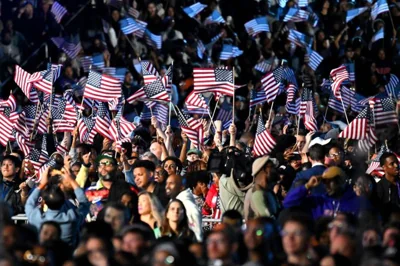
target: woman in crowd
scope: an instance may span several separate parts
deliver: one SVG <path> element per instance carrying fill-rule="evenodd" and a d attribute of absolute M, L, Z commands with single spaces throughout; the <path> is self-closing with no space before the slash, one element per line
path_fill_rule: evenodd
<path fill-rule="evenodd" d="M 138 194 L 138 212 L 140 216 L 140 221 L 141 221 L 149 225 L 153 230 L 156 237 L 157 238 L 161 236 L 160 228 L 162 223 L 162 219 L 163 209 L 159 201 L 156 196 L 151 193 L 144 191 Z"/>
<path fill-rule="evenodd" d="M 162 236 L 166 236 L 173 237 L 180 239 L 184 239 L 191 240 L 195 239 L 194 233 L 189 228 L 188 220 L 186 214 L 186 210 L 183 204 L 180 200 L 175 199 L 175 200 L 170 201 L 166 208 L 164 218 L 162 223 L 161 232 Z"/>

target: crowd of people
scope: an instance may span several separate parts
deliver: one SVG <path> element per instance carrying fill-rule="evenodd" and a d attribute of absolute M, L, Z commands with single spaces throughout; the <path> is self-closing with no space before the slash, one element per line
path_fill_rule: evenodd
<path fill-rule="evenodd" d="M 105 68 L 125 68 L 122 79 L 122 97 L 127 99 L 145 85 L 140 60 L 150 62 L 162 77 L 172 65 L 170 101 L 181 110 L 186 110 L 188 97 L 194 90 L 193 69 L 223 67 L 233 69 L 235 84 L 244 84 L 231 96 L 215 97 L 208 92 L 209 115 L 190 114 L 203 123 L 204 139 L 195 144 L 177 119 L 178 113 L 171 111 L 166 121 L 149 111 L 144 101 L 122 102 L 122 117 L 136 126 L 126 142 L 116 142 L 97 132 L 91 144 L 81 141 L 78 124 L 72 131 L 55 131 L 52 117 L 45 118 L 47 131 L 42 135 L 35 124 L 30 141 L 35 145 L 28 157 L 18 137 L 8 139 L 2 149 L 0 189 L 0 265 L 93 265 L 97 266 L 132 265 L 326 265 L 400 265 L 400 157 L 398 108 L 394 109 L 395 121 L 373 125 L 377 140 L 369 149 L 362 149 L 356 139 L 338 137 L 349 123 L 360 118 L 353 108 L 333 108 L 328 104 L 333 92 L 325 86 L 331 70 L 345 64 L 354 77 L 346 86 L 363 97 L 378 98 L 399 75 L 400 43 L 396 37 L 400 23 L 400 3 L 395 0 L 380 1 L 280 0 L 204 0 L 201 12 L 186 8 L 197 2 L 186 0 L 89 0 L 60 0 L 10 1 L 0 1 L 0 87 L 0 120 L 6 116 L 5 100 L 15 96 L 15 112 L 22 113 L 32 100 L 13 80 L 16 64 L 31 72 L 41 71 L 50 63 L 62 65 L 62 73 L 53 83 L 53 94 L 61 95 L 72 89 L 74 102 L 83 106 L 83 83 L 88 72 L 81 58 L 100 54 Z M 315 103 L 315 119 L 318 130 L 310 131 L 303 119 L 287 111 L 287 93 L 280 93 L 274 101 L 251 106 L 252 92 L 262 89 L 261 77 L 282 66 L 291 70 L 295 80 L 290 81 L 298 90 L 311 89 Z M 136 34 L 125 34 L 120 22 L 128 17 L 147 23 L 147 34 L 160 35 L 162 39 L 161 50 Z M 54 38 L 66 37 L 79 36 L 79 55 L 74 56 L 55 44 Z M 274 140 L 272 149 L 256 157 L 254 147 L 263 127 Z M 253 35 L 245 27 L 246 22 L 259 17 L 267 18 L 269 30 Z M 310 38 L 310 47 L 301 47 L 288 39 L 289 31 L 294 29 Z M 293 8 L 307 12 L 310 19 L 286 18 Z M 69 11 L 57 20 L 51 9 L 56 2 Z M 388 9 L 371 18 L 371 8 L 378 3 L 387 3 Z M 220 59 L 226 45 L 235 46 L 241 53 Z M 311 66 L 310 48 L 321 56 L 322 60 L 316 68 Z M 42 165 L 34 165 L 33 150 L 48 156 Z M 388 96 L 397 102 L 399 78 Z M 349 20 L 349 10 L 365 8 Z M 372 39 L 382 29 L 384 38 Z M 6 125 L 0 125 L 1 143 Z M 270 145 L 264 138 L 256 145 Z M 216 121 L 233 120 L 226 126 Z M 223 115 L 225 110 L 230 110 L 228 117 Z M 257 123 L 266 120 L 266 126 Z M 91 110 L 86 106 L 85 115 Z"/>

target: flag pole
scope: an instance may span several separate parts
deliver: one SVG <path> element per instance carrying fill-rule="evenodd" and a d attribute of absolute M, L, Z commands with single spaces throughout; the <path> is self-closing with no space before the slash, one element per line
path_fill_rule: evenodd
<path fill-rule="evenodd" d="M 34 131 L 35 131 L 37 126 L 36 119 L 37 114 L 42 105 L 41 105 L 40 101 L 39 101 L 36 108 L 34 119 L 35 119 L 34 122 L 34 123 L 31 135 L 30 136 L 30 141 L 31 143 L 33 139 Z"/>
<path fill-rule="evenodd" d="M 232 117 L 232 124 L 235 124 L 235 69 L 233 66 L 232 70 L 233 78 L 233 102 Z"/>
<path fill-rule="evenodd" d="M 270 111 L 269 115 L 268 122 L 269 124 L 272 116 L 272 113 L 274 105 L 274 100 L 271 105 Z"/>
<path fill-rule="evenodd" d="M 349 121 L 348 118 L 344 105 L 343 100 L 341 96 L 341 91 L 339 91 L 342 105 L 346 120 L 348 125 L 349 125 Z"/>
<path fill-rule="evenodd" d="M 329 105 L 327 104 L 325 111 L 324 120 L 322 126 L 323 127 L 326 121 L 327 112 L 328 112 Z"/>
<path fill-rule="evenodd" d="M 296 135 L 299 135 L 299 131 L 300 123 L 301 116 L 299 113 L 297 123 L 297 131 Z"/>
<path fill-rule="evenodd" d="M 171 123 L 171 117 L 172 111 L 171 107 L 172 99 L 172 79 L 171 81 L 171 91 L 169 97 L 170 95 L 169 110 L 169 121 L 168 125 L 172 124 Z M 173 71 L 173 67 L 174 61 L 172 61 L 171 67 L 171 71 Z M 173 72 L 171 72 L 171 77 L 173 77 Z"/>
<path fill-rule="evenodd" d="M 210 117 L 210 113 L 209 111 L 209 115 L 212 122 L 215 115 L 216 110 L 219 102 L 219 98 L 217 102 L 216 100 L 216 104 L 213 111 L 213 113 Z M 210 123 L 208 131 L 209 131 L 211 127 L 211 123 Z"/>

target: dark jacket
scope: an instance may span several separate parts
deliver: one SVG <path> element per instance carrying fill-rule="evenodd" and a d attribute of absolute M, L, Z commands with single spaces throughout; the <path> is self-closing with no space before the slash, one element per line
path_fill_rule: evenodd
<path fill-rule="evenodd" d="M 388 219 L 390 214 L 394 211 L 400 211 L 400 184 L 399 180 L 394 184 L 391 183 L 383 176 L 379 182 L 377 184 L 377 195 L 379 204 L 379 208 L 381 212 L 382 216 L 384 220 Z"/>
<path fill-rule="evenodd" d="M 24 205 L 22 204 L 20 194 L 14 191 L 19 190 L 19 182 L 6 182 L 1 179 L 0 182 L 0 201 L 3 201 L 9 204 L 11 207 L 14 215 L 21 213 L 24 213 Z"/>
<path fill-rule="evenodd" d="M 327 168 L 323 165 L 318 165 L 304 171 L 297 173 L 296 177 L 293 182 L 293 184 L 300 180 L 307 180 L 307 181 L 313 176 L 317 176 L 322 175 L 322 174 L 326 169 Z M 311 194 L 314 195 L 322 195 L 326 192 L 325 190 L 325 186 L 321 183 L 320 185 L 315 188 L 312 189 Z M 295 189 L 294 188 L 294 186 L 292 184 L 291 190 Z"/>

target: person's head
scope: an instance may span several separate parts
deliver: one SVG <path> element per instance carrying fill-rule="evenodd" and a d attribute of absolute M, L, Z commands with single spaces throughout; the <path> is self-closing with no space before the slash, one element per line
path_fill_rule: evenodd
<path fill-rule="evenodd" d="M 306 253 L 309 247 L 312 234 L 312 220 L 307 214 L 303 213 L 292 213 L 289 218 L 288 216 L 283 223 L 281 234 L 283 248 L 287 256 L 298 256 Z"/>
<path fill-rule="evenodd" d="M 324 172 L 322 176 L 322 181 L 325 185 L 326 191 L 329 196 L 340 196 L 343 191 L 344 191 L 346 183 L 346 179 L 347 179 L 345 172 L 340 168 L 336 166 L 332 166 L 332 167 L 327 168 Z"/>
<path fill-rule="evenodd" d="M 366 175 L 362 175 L 357 178 L 354 184 L 353 189 L 357 196 L 364 196 L 368 198 L 370 198 L 376 187 L 376 183 L 372 176 Z"/>
<path fill-rule="evenodd" d="M 140 156 L 140 160 L 147 160 L 153 162 L 156 167 L 160 164 L 160 163 L 157 157 L 152 152 L 148 151 L 144 153 Z"/>
<path fill-rule="evenodd" d="M 306 136 L 305 132 L 301 130 L 299 130 L 299 133 L 295 136 L 296 138 L 296 145 L 300 151 L 301 150 L 302 150 L 305 144 L 306 140 L 305 136 Z"/>
<path fill-rule="evenodd" d="M 157 142 L 153 142 L 150 146 L 149 151 L 150 149 L 150 152 L 154 154 L 157 158 L 159 160 L 161 160 L 162 150 L 162 149 L 161 145 Z"/>
<path fill-rule="evenodd" d="M 151 244 L 155 239 L 154 234 L 150 227 L 146 224 L 139 223 L 128 227 L 123 230 L 122 235 L 122 250 L 135 256 L 140 256 L 145 249 L 149 248 Z"/>
<path fill-rule="evenodd" d="M 194 195 L 199 196 L 206 195 L 208 191 L 208 185 L 210 181 L 210 177 L 207 171 L 196 171 L 198 172 L 193 172 L 188 174 L 187 177 L 187 184 L 188 186 L 192 191 Z"/>
<path fill-rule="evenodd" d="M 384 49 L 380 49 L 378 52 L 378 58 L 381 60 L 385 60 L 386 56 L 385 51 Z"/>
<path fill-rule="evenodd" d="M 111 15 L 112 19 L 116 22 L 118 22 L 120 18 L 120 12 L 118 10 L 114 9 L 111 13 Z"/>
<path fill-rule="evenodd" d="M 80 162 L 76 162 L 71 165 L 71 170 L 72 174 L 76 177 L 78 174 L 81 167 L 81 163 Z"/>
<path fill-rule="evenodd" d="M 377 228 L 371 227 L 366 229 L 362 232 L 361 243 L 363 248 L 375 247 L 380 245 L 381 243 L 381 237 L 380 232 Z"/>
<path fill-rule="evenodd" d="M 130 216 L 129 211 L 125 206 L 120 203 L 111 203 L 105 207 L 104 216 L 104 222 L 110 224 L 115 234 L 119 233 L 123 227 L 124 226 L 129 222 Z"/>
<path fill-rule="evenodd" d="M 150 17 L 152 17 L 156 15 L 156 6 L 154 2 L 149 2 L 147 6 L 147 10 Z"/>
<path fill-rule="evenodd" d="M 3 177 L 3 179 L 8 180 L 13 180 L 15 176 L 16 176 L 20 169 L 20 163 L 18 158 L 14 156 L 10 155 L 8 155 L 3 158 L 1 166 L 1 173 Z"/>
<path fill-rule="evenodd" d="M 157 197 L 153 194 L 145 191 L 143 191 L 139 193 L 138 198 L 138 211 L 139 215 L 151 215 L 157 222 L 157 224 L 161 224 L 161 219 L 162 221 L 161 215 L 163 212 L 163 208 Z"/>
<path fill-rule="evenodd" d="M 154 180 L 154 176 L 155 166 L 153 162 L 146 160 L 139 160 L 134 163 L 132 167 L 133 169 L 133 173 L 135 178 L 135 182 L 138 188 L 143 189 L 141 190 L 146 190 L 153 181 Z"/>
<path fill-rule="evenodd" d="M 186 158 L 188 162 L 193 162 L 198 160 L 202 158 L 202 154 L 201 151 L 200 151 L 196 149 L 192 149 L 187 152 L 187 156 Z"/>
<path fill-rule="evenodd" d="M 98 263 L 102 264 L 107 262 L 114 252 L 113 246 L 112 243 L 112 239 L 106 239 L 105 237 L 101 237 L 100 235 L 95 234 L 93 235 L 88 236 L 84 244 L 85 250 L 86 250 L 88 259 L 92 266 L 93 265 L 97 265 L 97 262 Z"/>
<path fill-rule="evenodd" d="M 257 251 L 262 253 L 267 256 L 273 253 L 268 246 L 274 243 L 270 242 L 275 242 L 278 238 L 279 234 L 276 226 L 273 219 L 264 217 L 259 217 L 257 218 L 248 220 L 246 224 L 246 229 L 244 233 L 244 241 L 246 246 L 249 251 Z M 269 254 L 265 254 L 265 252 L 270 252 Z"/>
<path fill-rule="evenodd" d="M 224 224 L 216 225 L 208 236 L 206 240 L 207 255 L 210 260 L 221 260 L 224 262 L 228 261 L 232 258 L 233 254 L 237 251 L 238 245 L 235 232 L 229 225 Z"/>
<path fill-rule="evenodd" d="M 174 157 L 170 156 L 165 159 L 162 164 L 165 171 L 167 171 L 168 175 L 179 174 L 182 169 L 182 164 L 180 160 L 176 157 Z"/>
<path fill-rule="evenodd" d="M 98 175 L 101 180 L 110 182 L 114 181 L 114 180 L 116 176 L 117 166 L 117 162 L 114 157 L 111 156 L 107 154 L 102 154 L 97 157 L 96 161 L 98 165 Z"/>
<path fill-rule="evenodd" d="M 320 266 L 336 266 L 351 265 L 352 263 L 352 261 L 348 258 L 342 255 L 338 254 L 333 254 L 335 255 L 329 255 L 322 258 L 320 262 Z M 372 263 L 371 265 L 373 265 Z"/>
<path fill-rule="evenodd" d="M 255 181 L 256 184 L 264 188 L 267 188 L 268 182 L 270 179 L 272 174 L 277 172 L 276 171 L 274 167 L 274 163 L 270 160 L 269 156 L 264 156 L 259 158 L 258 158 L 253 162 L 252 169 L 252 176 L 254 177 Z"/>
<path fill-rule="evenodd" d="M 174 174 L 175 175 L 170 175 L 167 179 L 165 188 L 167 196 L 172 199 L 175 199 L 176 197 L 184 188 L 182 181 L 182 177 L 178 175 Z"/>
<path fill-rule="evenodd" d="M 49 241 L 60 240 L 61 236 L 61 228 L 59 224 L 53 221 L 47 221 L 43 223 L 42 222 L 39 233 L 39 240 L 40 244 L 42 244 L 47 241 Z"/>
<path fill-rule="evenodd" d="M 390 241 L 391 243 L 396 237 L 400 236 L 400 223 L 398 222 L 391 222 L 393 223 L 389 223 L 384 229 L 383 234 L 382 246 L 386 247 L 390 245 Z"/>
<path fill-rule="evenodd" d="M 399 172 L 399 163 L 396 156 L 392 153 L 387 153 L 389 152 L 382 154 L 381 158 L 380 159 L 380 165 L 384 171 L 385 173 L 385 177 L 389 177 L 393 178 L 398 176 Z"/>
<path fill-rule="evenodd" d="M 235 231 L 236 232 L 240 232 L 241 229 L 243 224 L 243 218 L 240 212 L 236 211 L 238 210 L 228 210 L 223 213 L 221 218 L 221 222 L 222 224 L 226 224 L 232 227 Z"/>
<path fill-rule="evenodd" d="M 311 161 L 312 162 L 318 162 L 323 163 L 325 155 L 323 146 L 319 144 L 316 144 L 309 148 L 309 158 Z"/>
<path fill-rule="evenodd" d="M 42 197 L 44 202 L 50 210 L 60 210 L 63 205 L 64 205 L 65 201 L 65 197 L 63 191 L 57 186 L 49 186 L 44 190 L 42 192 Z"/>
<path fill-rule="evenodd" d="M 332 160 L 333 164 L 333 166 L 341 166 L 344 162 L 344 152 L 338 147 L 335 146 L 331 148 L 328 153 L 328 157 Z"/>
<path fill-rule="evenodd" d="M 168 173 L 164 170 L 162 166 L 158 166 L 155 171 L 154 174 L 154 181 L 161 184 L 165 182 L 168 177 Z"/>
<path fill-rule="evenodd" d="M 355 231 L 356 226 L 357 228 L 357 219 L 354 215 L 342 213 L 338 213 L 334 218 L 328 225 L 330 243 L 332 243 L 335 238 L 340 234 L 344 233 L 349 234 L 353 234 L 354 236 Z"/>
<path fill-rule="evenodd" d="M 333 254 L 339 254 L 349 259 L 353 258 L 355 254 L 356 244 L 354 240 L 352 235 L 341 233 L 335 237 L 331 243 L 330 249 L 330 253 Z"/>
<path fill-rule="evenodd" d="M 174 233 L 174 234 L 187 233 L 189 230 L 188 218 L 187 217 L 186 210 L 183 204 L 180 200 L 175 199 L 170 201 L 166 207 L 162 224 L 162 235 L 168 235 Z"/>

